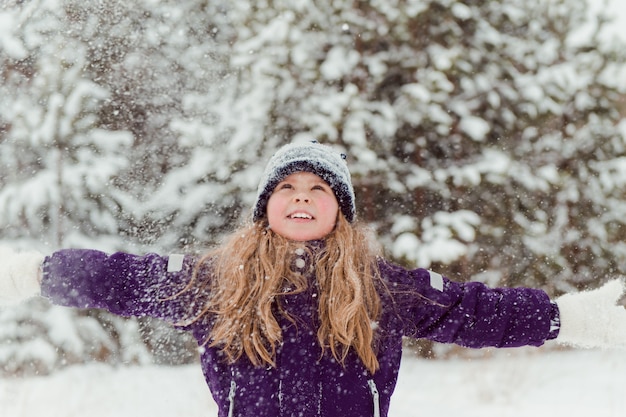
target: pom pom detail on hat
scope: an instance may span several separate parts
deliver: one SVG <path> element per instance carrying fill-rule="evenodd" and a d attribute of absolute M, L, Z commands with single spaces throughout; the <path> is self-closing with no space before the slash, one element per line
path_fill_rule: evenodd
<path fill-rule="evenodd" d="M 253 214 L 253 222 L 266 217 L 267 202 L 275 187 L 286 177 L 296 172 L 310 172 L 317 175 L 329 184 L 337 199 L 341 211 L 349 222 L 353 222 L 355 217 L 355 198 L 349 170 L 345 161 L 347 155 L 338 153 L 332 147 L 315 142 L 285 145 L 276 152 L 269 161 L 265 169 L 258 187 L 257 197 Z"/>

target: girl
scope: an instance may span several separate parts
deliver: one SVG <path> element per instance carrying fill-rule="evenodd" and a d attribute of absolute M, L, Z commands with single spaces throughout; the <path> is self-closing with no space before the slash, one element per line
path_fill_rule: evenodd
<path fill-rule="evenodd" d="M 203 373 L 219 409 L 219 416 L 386 416 L 401 360 L 402 337 L 423 338 L 470 347 L 540 345 L 551 338 L 565 344 L 589 347 L 626 346 L 626 311 L 615 303 L 624 290 L 621 281 L 614 281 L 595 291 L 565 295 L 552 302 L 543 291 L 526 288 L 489 288 L 478 282 L 459 284 L 426 269 L 406 270 L 381 258 L 363 227 L 355 221 L 355 201 L 349 171 L 342 157 L 324 144 L 308 143 L 286 145 L 272 157 L 260 182 L 252 223 L 237 230 L 223 246 L 200 258 L 180 255 L 161 256 L 153 254 L 138 256 L 123 253 L 107 254 L 92 250 L 61 250 L 46 257 L 37 253 L 17 253 L 5 248 L 0 251 L 0 295 L 6 303 L 39 294 L 60 305 L 87 308 L 103 308 L 122 316 L 155 316 L 193 333 L 200 346 Z"/>

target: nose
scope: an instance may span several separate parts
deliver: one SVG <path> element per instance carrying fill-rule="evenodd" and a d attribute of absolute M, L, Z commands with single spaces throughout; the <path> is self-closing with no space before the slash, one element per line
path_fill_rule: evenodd
<path fill-rule="evenodd" d="M 302 202 L 305 203 L 309 203 L 310 201 L 310 200 L 309 196 L 305 193 L 302 192 L 297 194 L 294 197 L 294 202 L 298 203 Z"/>

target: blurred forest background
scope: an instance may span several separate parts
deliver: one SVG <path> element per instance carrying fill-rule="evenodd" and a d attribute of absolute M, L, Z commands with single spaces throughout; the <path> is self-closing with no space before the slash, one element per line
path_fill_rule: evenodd
<path fill-rule="evenodd" d="M 582 0 L 300 0 L 294 1 L 188 0 L 86 1 L 72 0 L 2 0 L 0 14 L 0 244 L 49 252 L 65 246 L 136 252 L 200 251 L 218 242 L 231 228 L 249 217 L 261 169 L 279 145 L 295 140 L 316 139 L 347 153 L 356 191 L 359 220 L 370 223 L 390 258 L 408 267 L 428 267 L 457 280 L 480 280 L 492 285 L 540 287 L 554 295 L 591 286 L 626 271 L 626 46 L 623 39 L 601 36 L 611 16 L 593 14 Z M 194 342 L 152 320 L 127 320 L 100 311 L 60 309 L 38 299 L 18 307 L 0 309 L 0 374 L 48 373 L 65 365 L 95 360 L 117 363 L 185 363 L 196 359 Z"/>

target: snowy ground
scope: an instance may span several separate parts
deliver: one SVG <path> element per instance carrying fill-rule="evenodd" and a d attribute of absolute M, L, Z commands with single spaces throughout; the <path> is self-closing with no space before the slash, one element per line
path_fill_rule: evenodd
<path fill-rule="evenodd" d="M 547 352 L 532 349 L 495 351 L 490 359 L 461 359 L 430 361 L 405 358 L 398 386 L 392 402 L 391 417 L 423 416 L 452 417 L 518 417 L 537 416 L 602 417 L 623 416 L 626 409 L 626 352 L 579 351 Z M 171 367 L 133 367 L 113 369 L 103 365 L 91 365 L 71 368 L 48 377 L 0 379 L 0 417 L 71 417 L 75 416 L 106 417 L 170 417 L 174 416 L 199 417 L 215 416 L 217 411 L 206 387 L 198 366 Z"/>

